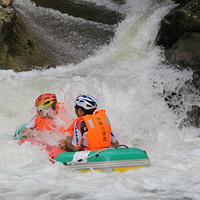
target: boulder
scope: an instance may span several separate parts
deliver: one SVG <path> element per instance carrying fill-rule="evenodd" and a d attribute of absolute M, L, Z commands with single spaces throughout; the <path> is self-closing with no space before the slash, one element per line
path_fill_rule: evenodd
<path fill-rule="evenodd" d="M 193 74 L 193 84 L 198 90 L 200 93 L 200 71 L 198 70 L 196 71 L 194 71 Z"/>
<path fill-rule="evenodd" d="M 15 1 L 13 0 L 0 0 L 0 4 L 2 7 L 6 7 L 10 5 L 13 5 L 11 4 Z"/>
<path fill-rule="evenodd" d="M 41 68 L 47 67 L 51 67 L 56 65 L 54 57 L 53 52 L 49 51 L 46 50 L 48 49 L 44 49 L 42 45 L 40 45 L 41 41 L 36 32 L 29 24 L 25 18 L 19 13 L 17 13 L 17 18 L 15 21 L 16 25 L 15 30 L 12 30 L 12 32 L 11 36 L 6 38 L 1 46 L 0 51 L 0 69 L 12 69 L 15 71 L 27 71 L 31 69 L 34 69 L 36 65 L 38 69 L 39 67 L 37 66 L 41 66 Z"/>
<path fill-rule="evenodd" d="M 196 46 L 199 46 L 200 19 L 200 4 L 199 0 L 189 0 L 191 1 L 186 1 L 178 6 L 174 9 L 166 16 L 164 18 L 161 22 L 160 27 L 155 43 L 164 47 L 166 51 L 166 57 L 168 61 L 174 64 L 178 64 L 180 66 L 195 69 L 200 67 L 199 56 L 200 58 L 200 49 Z M 191 47 L 194 46 L 194 49 Z"/>
<path fill-rule="evenodd" d="M 174 44 L 171 48 L 165 50 L 167 60 L 171 63 L 176 64 L 187 67 L 189 67 L 194 70 L 198 70 L 196 69 L 200 68 L 199 63 L 200 65 L 200 32 L 185 32 Z"/>
<path fill-rule="evenodd" d="M 49 51 L 41 45 L 40 46 L 41 40 L 36 33 L 36 32 L 29 24 L 25 18 L 19 13 L 18 14 L 13 5 L 13 0 L 0 0 L 0 69 L 12 69 L 15 71 L 24 71 L 32 69 L 36 66 L 47 67 L 55 66 L 54 56 L 53 52 Z"/>
<path fill-rule="evenodd" d="M 76 63 L 81 61 L 89 55 L 95 51 L 91 48 L 85 49 L 81 46 L 79 56 L 78 58 L 76 51 L 71 52 L 70 46 L 65 48 L 55 48 L 55 45 L 47 40 L 41 34 L 30 22 L 29 19 L 24 16 L 19 12 L 14 10 L 14 14 L 15 18 L 8 16 L 2 19 L 3 25 L 2 27 L 0 21 L 0 69 L 12 69 L 16 71 L 24 71 L 36 69 L 40 68 L 41 69 L 53 67 L 63 64 Z M 105 9 L 104 7 L 98 6 L 92 3 L 76 3 L 72 0 L 67 1 L 57 0 L 34 0 L 38 5 L 46 7 L 51 7 L 55 9 L 59 9 L 66 13 L 66 10 L 70 12 L 72 16 L 79 17 L 83 17 L 84 20 L 88 16 L 90 20 L 108 24 L 113 24 L 117 23 L 125 17 L 119 13 L 109 10 Z M 102 44 L 109 43 L 114 35 L 113 30 L 102 30 L 102 32 L 94 31 L 92 27 L 88 29 L 84 27 L 85 31 L 87 31 L 92 35 L 92 39 L 98 43 L 97 45 L 92 45 L 96 48 Z M 0 10 L 0 16 L 6 11 L 12 2 L 12 0 L 9 2 L 5 0 L 0 0 L 5 7 L 0 6 L 3 10 Z M 13 23 L 12 26 L 5 26 L 8 19 L 10 19 L 10 24 Z M 124 3 L 124 0 L 113 0 L 119 3 Z M 84 30 L 80 27 L 79 31 L 83 34 Z M 78 50 L 80 45 L 74 46 L 74 48 Z M 101 31 L 96 25 L 96 29 Z M 74 8 L 74 12 L 72 12 L 72 8 Z M 102 37 L 99 40 L 98 36 Z M 83 42 L 85 47 L 87 45 Z M 70 51 L 64 51 L 67 49 Z M 7 30 L 4 28 L 8 27 Z M 5 6 L 9 4 L 8 7 Z M 73 35 L 73 29 L 72 32 Z"/>
<path fill-rule="evenodd" d="M 174 2 L 178 4 L 187 3 L 189 1 L 187 0 L 173 0 Z"/>
<path fill-rule="evenodd" d="M 31 0 L 38 6 L 44 7 L 47 8 L 53 8 L 54 10 L 58 10 L 62 13 L 66 13 L 71 16 L 80 18 L 85 19 L 88 21 L 92 21 L 100 23 L 109 24 L 116 24 L 123 20 L 126 17 L 120 13 L 113 10 L 107 9 L 106 8 L 102 6 L 98 6 L 91 2 L 78 1 L 70 0 L 65 1 L 61 0 Z M 125 4 L 124 0 L 112 0 L 119 4 Z"/>
<path fill-rule="evenodd" d="M 16 17 L 16 13 L 14 7 L 12 6 L 3 7 L 1 4 L 2 4 L 2 0 L 1 2 L 0 7 L 0 46 L 2 45 L 3 41 L 11 36 L 13 32 L 15 25 Z"/>
<path fill-rule="evenodd" d="M 191 110 L 187 112 L 187 116 L 184 120 L 183 119 L 181 124 L 180 127 L 181 128 L 185 126 L 190 127 L 190 126 L 198 128 L 200 128 L 200 107 L 196 105 L 192 105 Z"/>
<path fill-rule="evenodd" d="M 200 29 L 200 0 L 174 0 L 175 3 L 178 3 L 177 7 L 172 10 L 169 14 L 164 17 L 160 24 L 160 29 L 156 38 L 155 43 L 163 47 L 165 51 L 166 61 L 176 66 L 180 69 L 185 68 L 189 68 L 193 70 L 193 80 L 185 83 L 177 92 L 176 88 L 175 91 L 166 91 L 163 93 L 164 99 L 169 107 L 177 114 L 184 108 L 184 104 L 182 100 L 182 95 L 185 95 L 185 93 L 193 93 L 198 96 L 200 93 Z M 191 105 L 191 109 L 187 113 L 187 117 L 181 122 L 180 127 L 181 128 L 184 126 L 191 126 L 195 127 L 200 128 L 200 110 L 199 106 L 195 105 Z"/>

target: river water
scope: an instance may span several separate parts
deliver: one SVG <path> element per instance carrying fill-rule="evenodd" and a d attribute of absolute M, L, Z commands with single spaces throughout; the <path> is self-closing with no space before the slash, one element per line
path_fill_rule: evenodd
<path fill-rule="evenodd" d="M 189 69 L 181 71 L 166 63 L 162 49 L 153 44 L 159 28 L 159 21 L 175 6 L 172 1 L 164 0 L 159 2 L 152 0 L 128 0 L 123 5 L 110 0 L 88 0 L 84 3 L 92 3 L 120 13 L 127 17 L 117 25 L 106 25 L 109 30 L 113 29 L 115 34 L 110 42 L 97 43 L 96 49 L 92 38 L 85 36 L 85 47 L 93 51 L 82 55 L 84 44 L 79 51 L 77 46 L 80 39 L 78 32 L 70 33 L 74 45 L 71 49 L 73 55 L 80 54 L 81 59 L 76 63 L 64 64 L 50 69 L 21 72 L 15 72 L 11 70 L 0 70 L 0 125 L 1 129 L 0 154 L 0 200 L 30 200 L 35 199 L 40 200 L 47 199 L 52 200 L 71 199 L 88 200 L 133 200 L 150 199 L 154 200 L 165 199 L 175 200 L 182 199 L 200 199 L 200 134 L 198 129 L 192 128 L 177 128 L 192 104 L 200 105 L 198 96 L 185 90 L 181 97 L 182 105 L 176 114 L 169 108 L 163 98 L 163 91 L 179 91 L 192 77 L 192 73 Z M 30 120 L 34 113 L 33 105 L 36 97 L 45 92 L 53 92 L 57 94 L 59 101 L 65 101 L 72 121 L 75 117 L 73 106 L 75 97 L 82 93 L 88 93 L 99 99 L 99 108 L 105 108 L 112 124 L 113 130 L 120 143 L 146 150 L 152 166 L 138 170 L 130 170 L 124 173 L 117 172 L 103 173 L 93 171 L 84 173 L 67 169 L 64 165 L 57 163 L 53 165 L 48 159 L 47 155 L 28 143 L 20 146 L 13 139 L 14 132 L 18 126 Z M 62 30 L 55 39 L 55 30 L 51 29 L 51 22 L 44 23 L 42 16 L 50 17 L 55 16 L 58 23 L 63 21 L 72 24 L 76 22 L 77 29 L 82 25 L 90 27 L 94 24 L 101 29 L 105 29 L 105 24 L 98 22 L 93 22 L 71 16 L 49 8 L 43 8 L 36 6 L 28 0 L 15 0 L 15 7 L 44 33 L 44 38 L 48 41 L 53 40 L 56 48 L 60 46 L 61 50 L 66 48 Z"/>

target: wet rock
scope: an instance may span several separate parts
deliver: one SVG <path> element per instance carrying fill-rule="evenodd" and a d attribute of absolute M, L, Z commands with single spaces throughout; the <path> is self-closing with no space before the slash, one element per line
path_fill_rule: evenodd
<path fill-rule="evenodd" d="M 192 126 L 198 128 L 200 128 L 200 107 L 196 105 L 192 105 L 192 109 L 191 110 L 187 112 L 187 118 L 183 120 L 182 126 Z"/>
<path fill-rule="evenodd" d="M 189 0 L 191 1 L 186 1 L 178 6 L 174 9 L 166 16 L 164 18 L 161 22 L 160 29 L 158 35 L 156 39 L 156 44 L 164 47 L 166 51 L 166 56 L 169 62 L 185 67 L 190 67 L 194 69 L 199 68 L 200 66 L 199 58 L 200 54 L 200 49 L 196 46 L 199 46 L 200 19 L 200 0 Z"/>
<path fill-rule="evenodd" d="M 11 36 L 14 30 L 15 26 L 16 15 L 15 10 L 13 6 L 2 7 L 2 5 L 0 5 L 0 46 L 2 45 L 3 41 Z"/>
<path fill-rule="evenodd" d="M 163 93 L 165 96 L 164 99 L 169 107 L 170 109 L 175 110 L 180 107 L 181 103 L 182 105 L 181 96 L 182 98 L 181 94 L 174 92 L 169 93 L 165 95 L 165 90 Z"/>
<path fill-rule="evenodd" d="M 55 66 L 54 56 L 52 52 L 46 49 L 45 50 L 41 44 L 41 39 L 37 36 L 36 31 L 29 26 L 29 24 L 23 16 L 19 13 L 17 13 L 13 5 L 13 0 L 7 1 L 9 0 L 0 0 L 0 68 L 5 70 L 12 69 L 15 71 L 26 71 L 32 69 L 41 67 L 42 68 Z"/>
<path fill-rule="evenodd" d="M 189 68 L 194 71 L 193 76 L 193 80 L 186 83 L 181 87 L 177 87 L 174 91 L 165 91 L 164 94 L 165 100 L 168 106 L 177 114 L 181 113 L 185 110 L 189 110 L 184 105 L 183 101 L 184 97 L 189 94 L 193 94 L 194 96 L 198 97 L 200 93 L 200 28 L 200 0 L 173 0 L 179 5 L 168 14 L 164 18 L 161 22 L 159 32 L 156 39 L 156 44 L 162 46 L 165 50 L 166 60 L 170 63 L 175 64 L 179 69 L 184 68 Z M 196 105 L 192 105 L 191 110 L 187 112 L 187 117 L 181 122 L 180 127 L 187 126 L 191 126 L 195 127 L 200 128 L 200 108 Z"/>
<path fill-rule="evenodd" d="M 31 28 L 25 18 L 19 13 L 17 13 L 16 26 L 16 30 L 12 32 L 12 35 L 4 40 L 4 42 L 1 46 L 0 51 L 0 69 L 12 69 L 15 71 L 27 71 L 31 69 L 34 69 L 36 65 L 38 69 L 40 65 L 42 68 L 55 66 L 54 56 L 52 52 L 45 50 L 47 49 L 44 50 L 43 46 L 40 45 L 41 41 L 41 40 L 37 35 L 34 29 Z"/>
<path fill-rule="evenodd" d="M 176 3 L 179 4 L 188 2 L 188 0 L 172 0 Z"/>
<path fill-rule="evenodd" d="M 10 5 L 15 1 L 13 0 L 0 0 L 0 4 L 2 7 L 6 7 Z"/>
<path fill-rule="evenodd" d="M 200 71 L 194 71 L 193 74 L 193 84 L 199 91 L 200 93 Z"/>
<path fill-rule="evenodd" d="M 181 121 L 180 125 L 179 123 L 179 128 L 181 128 L 184 126 L 193 126 L 198 127 L 194 124 L 197 124 L 197 122 L 200 117 L 200 115 L 195 115 L 196 111 L 197 110 L 195 106 L 193 107 L 189 105 L 185 104 L 185 99 L 187 99 L 189 95 L 191 99 L 192 98 L 199 98 L 199 95 L 200 93 L 198 89 L 200 82 L 200 71 L 193 74 L 194 79 L 193 81 L 191 80 L 186 81 L 182 86 L 179 86 L 175 87 L 173 91 L 168 90 L 164 90 L 162 95 L 161 93 L 161 95 L 164 99 L 169 108 L 178 116 L 181 118 L 185 115 L 185 111 L 187 111 L 187 117 Z M 190 110 L 189 112 L 190 108 L 192 108 L 191 112 Z M 193 86 L 196 85 L 196 87 Z M 194 82 L 195 80 L 195 84 Z"/>
<path fill-rule="evenodd" d="M 65 44 L 61 49 L 59 45 L 57 46 L 47 40 L 43 36 L 40 31 L 36 30 L 35 26 L 33 26 L 27 18 L 16 11 L 17 18 L 13 20 L 14 26 L 10 28 L 10 34 L 5 34 L 8 36 L 4 37 L 4 32 L 0 30 L 0 69 L 12 69 L 15 71 L 24 71 L 36 69 L 44 69 L 57 66 L 58 65 L 73 63 L 77 63 L 81 61 L 89 55 L 93 53 L 97 48 L 103 44 L 108 44 L 114 36 L 114 26 L 110 26 L 112 29 L 102 29 L 97 26 L 92 27 L 88 26 L 90 28 L 84 27 L 72 27 L 72 36 L 73 34 L 73 30 L 80 31 L 84 36 L 83 29 L 88 35 L 82 43 L 83 45 L 76 45 L 76 40 L 73 47 L 70 49 L 70 39 L 65 48 L 64 49 Z M 86 17 L 88 12 L 92 14 L 87 16 L 92 19 L 90 20 L 98 21 L 102 23 L 114 24 L 119 22 L 123 16 L 119 13 L 114 12 L 111 10 L 104 10 L 101 6 L 99 7 L 94 4 L 85 2 L 85 3 L 78 5 L 74 1 L 70 0 L 57 0 L 59 1 L 51 0 L 42 0 L 37 3 L 46 3 L 49 7 L 53 1 L 53 6 L 57 6 L 62 9 L 69 9 L 73 15 L 77 15 L 79 17 L 86 15 Z M 93 40 L 91 47 L 95 47 L 93 49 L 89 46 L 88 49 L 83 47 L 88 43 L 90 46 L 90 41 L 87 42 L 87 37 Z M 71 53 L 71 49 L 74 48 L 81 52 L 75 53 Z M 112 0 L 117 3 L 122 4 L 125 2 L 122 0 Z M 74 12 L 74 14 L 70 8 L 74 6 L 76 9 Z M 53 29 L 55 28 L 52 22 L 52 27 L 48 26 Z M 42 19 L 45 24 L 47 19 Z M 60 29 L 65 29 L 65 28 L 61 26 Z M 74 5 L 70 7 L 70 4 Z M 7 19 L 2 19 L 5 21 Z M 65 36 L 67 34 L 62 34 Z M 99 36 L 101 38 L 99 41 Z M 91 34 L 91 37 L 88 36 Z"/>
<path fill-rule="evenodd" d="M 86 20 L 100 23 L 109 24 L 116 24 L 123 20 L 125 16 L 115 11 L 107 9 L 106 8 L 102 6 L 98 6 L 93 3 L 83 1 L 79 1 L 77 2 L 73 0 L 31 0 L 36 3 L 37 6 L 41 6 L 47 8 L 52 8 L 56 10 L 58 10 L 62 13 L 66 13 L 74 17 L 86 19 Z M 120 4 L 124 4 L 124 0 L 113 0 L 115 3 Z"/>
<path fill-rule="evenodd" d="M 190 1 L 187 3 L 182 4 L 173 10 L 167 15 L 164 18 L 161 22 L 160 29 L 158 35 L 156 39 L 156 43 L 157 45 L 161 45 L 166 48 L 170 48 L 185 32 L 200 32 L 200 2 L 197 0 L 192 0 L 194 1 Z"/>
<path fill-rule="evenodd" d="M 186 32 L 177 40 L 171 48 L 167 49 L 166 50 L 166 57 L 169 62 L 174 64 L 178 64 L 180 66 L 190 67 L 191 69 L 195 70 L 199 68 L 200 60 L 200 32 Z"/>

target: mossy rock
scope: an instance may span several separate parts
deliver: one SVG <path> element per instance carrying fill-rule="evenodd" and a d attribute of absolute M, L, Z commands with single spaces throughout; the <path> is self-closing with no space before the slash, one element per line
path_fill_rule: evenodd
<path fill-rule="evenodd" d="M 156 44 L 165 47 L 166 49 L 171 48 L 176 41 L 186 32 L 199 32 L 200 30 L 200 4 L 199 0 L 193 0 L 188 2 L 180 5 L 173 10 L 166 16 L 164 18 L 161 22 L 160 29 L 158 35 L 156 39 Z"/>
<path fill-rule="evenodd" d="M 47 68 L 51 67 L 55 67 L 56 63 L 54 61 L 54 57 L 52 52 L 47 51 L 47 49 L 44 49 L 40 44 L 40 39 L 38 36 L 36 31 L 31 27 L 28 24 L 24 18 L 20 13 L 17 13 L 16 28 L 12 33 L 12 35 L 6 39 L 5 39 L 3 44 L 0 49 L 0 69 L 12 69 L 15 71 L 27 71 L 31 69 L 33 69 L 39 66 L 41 66 L 41 68 L 47 67 Z"/>
<path fill-rule="evenodd" d="M 15 25 L 16 15 L 15 10 L 13 6 L 9 6 L 5 8 L 1 6 L 0 7 L 0 46 L 2 45 L 4 40 L 7 38 L 9 38 L 12 34 Z"/>
<path fill-rule="evenodd" d="M 192 32 L 194 33 L 186 32 L 188 33 L 184 33 L 171 48 L 166 50 L 166 57 L 169 62 L 174 64 L 178 64 L 178 65 L 188 67 L 194 70 L 198 70 L 200 67 L 200 43 L 200 33 L 196 32 L 198 33 Z"/>

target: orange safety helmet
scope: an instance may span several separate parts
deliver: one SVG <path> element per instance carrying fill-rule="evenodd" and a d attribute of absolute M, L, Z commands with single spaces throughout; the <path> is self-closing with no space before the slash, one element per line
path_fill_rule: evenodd
<path fill-rule="evenodd" d="M 35 107 L 38 109 L 36 110 L 42 110 L 56 104 L 57 103 L 57 99 L 55 94 L 51 93 L 46 93 L 41 95 L 36 99 L 35 103 Z"/>

